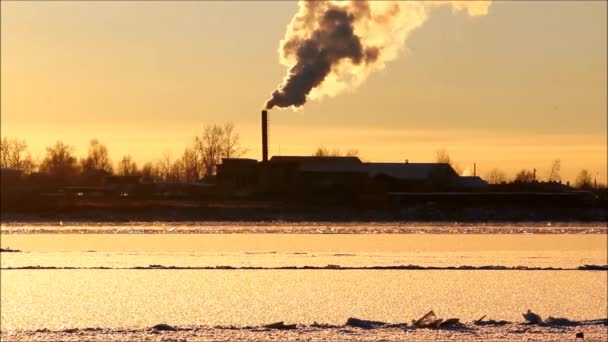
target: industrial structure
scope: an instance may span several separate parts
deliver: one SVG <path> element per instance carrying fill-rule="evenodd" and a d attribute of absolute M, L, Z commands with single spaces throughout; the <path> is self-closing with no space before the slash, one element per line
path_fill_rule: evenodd
<path fill-rule="evenodd" d="M 242 196 L 271 195 L 275 196 L 282 195 L 303 197 L 322 194 L 331 197 L 351 197 L 357 195 L 402 192 L 461 191 L 472 191 L 485 188 L 488 184 L 479 177 L 460 177 L 448 163 L 412 163 L 408 161 L 396 163 L 385 163 L 363 162 L 357 157 L 348 156 L 344 157 L 329 156 L 325 157 L 313 156 L 275 156 L 268 158 L 268 111 L 261 110 L 262 162 L 244 158 L 224 158 L 217 170 L 217 185 L 220 193 Z"/>

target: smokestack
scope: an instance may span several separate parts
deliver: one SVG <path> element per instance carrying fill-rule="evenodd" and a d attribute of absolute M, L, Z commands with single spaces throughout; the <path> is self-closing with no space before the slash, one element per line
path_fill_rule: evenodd
<path fill-rule="evenodd" d="M 268 162 L 268 131 L 267 123 L 268 119 L 267 114 L 267 110 L 262 110 L 261 114 L 262 126 L 262 162 L 266 163 L 267 162 Z"/>

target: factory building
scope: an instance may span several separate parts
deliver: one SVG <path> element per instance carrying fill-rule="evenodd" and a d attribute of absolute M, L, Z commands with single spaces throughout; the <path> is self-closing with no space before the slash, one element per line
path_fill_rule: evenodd
<path fill-rule="evenodd" d="M 488 184 L 479 177 L 460 177 L 449 164 L 439 163 L 411 163 L 407 161 L 399 163 L 364 163 L 357 157 L 278 156 L 268 157 L 268 115 L 265 109 L 262 113 L 262 161 L 240 158 L 224 158 L 217 170 L 217 184 L 221 192 L 229 195 L 246 196 L 255 194 L 304 196 L 312 194 L 319 194 L 339 196 L 351 196 L 363 193 L 413 192 L 462 190 L 483 188 Z"/>
<path fill-rule="evenodd" d="M 466 183 L 458 175 L 449 164 L 435 163 L 364 163 L 357 157 L 278 156 L 274 156 L 266 162 L 258 162 L 252 159 L 227 158 L 218 166 L 217 185 L 226 193 L 246 195 L 257 194 L 313 194 L 326 193 L 352 195 L 363 193 L 445 191 L 467 188 L 467 184 L 475 178 L 475 188 L 486 183 L 478 177 L 466 177 Z"/>

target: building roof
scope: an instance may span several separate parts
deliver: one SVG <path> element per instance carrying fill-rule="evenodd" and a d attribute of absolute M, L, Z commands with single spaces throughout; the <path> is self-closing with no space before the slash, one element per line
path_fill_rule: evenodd
<path fill-rule="evenodd" d="M 366 163 L 367 169 L 370 177 L 373 177 L 383 175 L 402 180 L 423 180 L 431 178 L 433 174 L 439 170 L 443 169 L 450 174 L 457 175 L 450 165 L 446 163 L 411 163 Z"/>
<path fill-rule="evenodd" d="M 465 188 L 470 189 L 479 188 L 483 188 L 488 186 L 488 183 L 479 177 L 477 176 L 460 176 L 456 181 L 454 185 L 459 188 Z"/>
<path fill-rule="evenodd" d="M 248 158 L 222 158 L 222 164 L 231 164 L 235 163 L 242 164 L 257 164 L 257 160 Z"/>
<path fill-rule="evenodd" d="M 282 163 L 296 164 L 300 172 L 329 172 L 352 173 L 366 173 L 371 177 L 382 175 L 401 180 L 424 180 L 429 179 L 437 172 L 444 172 L 448 175 L 458 176 L 448 163 L 362 163 L 358 157 L 328 157 L 306 156 L 273 156 L 270 160 L 270 164 L 284 164 Z"/>
<path fill-rule="evenodd" d="M 328 172 L 351 173 L 365 173 L 368 171 L 358 157 L 327 157 L 305 156 L 274 156 L 268 161 L 272 164 L 296 164 L 300 172 Z"/>

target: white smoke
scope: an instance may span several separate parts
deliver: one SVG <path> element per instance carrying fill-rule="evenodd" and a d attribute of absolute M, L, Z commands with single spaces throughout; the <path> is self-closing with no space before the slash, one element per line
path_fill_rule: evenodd
<path fill-rule="evenodd" d="M 450 6 L 455 11 L 466 11 L 469 16 L 487 15 L 491 1 L 359 1 L 328 1 L 300 0 L 298 12 L 287 27 L 285 38 L 281 41 L 279 49 L 280 63 L 288 68 L 288 72 L 282 83 L 267 102 L 265 108 L 270 109 L 274 107 L 299 107 L 310 99 L 317 100 L 327 96 L 334 96 L 347 89 L 352 89 L 363 83 L 370 73 L 384 68 L 387 63 L 397 58 L 404 48 L 410 33 L 424 23 L 433 9 L 442 6 Z"/>

